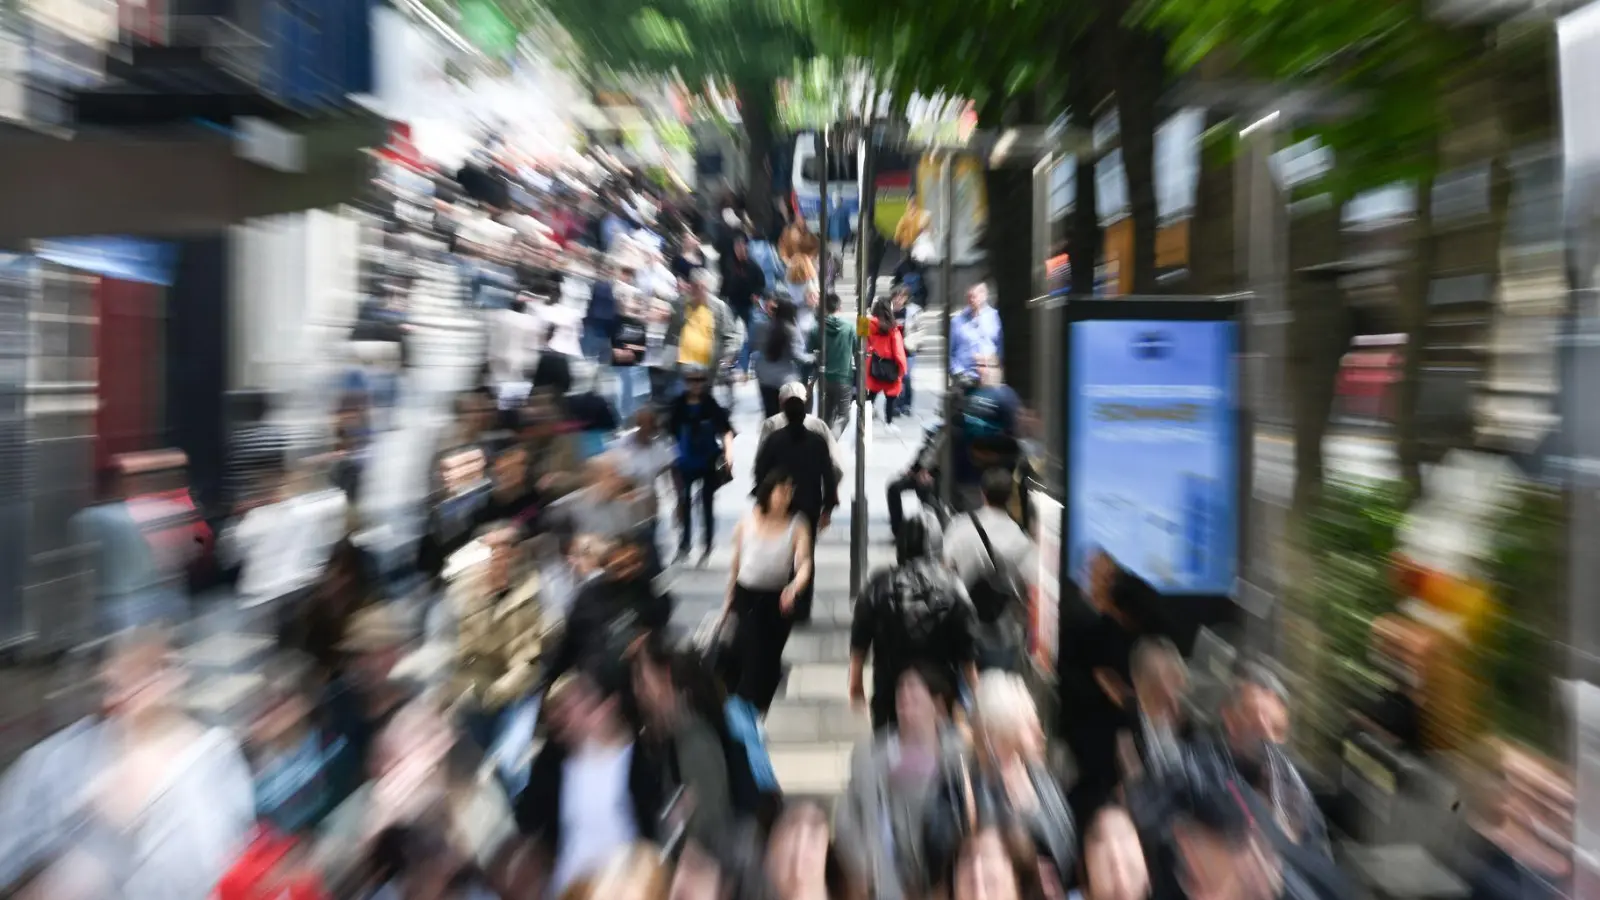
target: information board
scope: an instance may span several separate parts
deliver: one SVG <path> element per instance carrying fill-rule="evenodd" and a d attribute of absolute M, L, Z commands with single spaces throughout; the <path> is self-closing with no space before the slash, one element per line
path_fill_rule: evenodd
<path fill-rule="evenodd" d="M 1233 589 L 1237 563 L 1239 450 L 1234 358 L 1237 344 L 1236 324 L 1225 320 L 1195 321 L 1132 319 L 1080 319 L 1069 324 L 1070 368 L 1068 383 L 1068 534 L 1071 575 L 1081 588 L 1090 557 L 1099 549 L 1165 594 L 1228 595 Z"/>

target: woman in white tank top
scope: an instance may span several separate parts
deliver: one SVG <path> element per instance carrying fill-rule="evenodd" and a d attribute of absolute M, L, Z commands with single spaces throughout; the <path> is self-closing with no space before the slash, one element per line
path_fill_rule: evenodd
<path fill-rule="evenodd" d="M 791 511 L 792 479 L 782 470 L 772 470 L 757 488 L 754 508 L 737 524 L 733 536 L 733 555 L 724 614 L 734 616 L 733 665 L 728 674 L 730 693 L 743 698 L 764 714 L 770 706 L 782 675 L 781 656 L 793 623 L 792 614 L 796 598 L 812 578 L 810 533 L 802 515 Z"/>

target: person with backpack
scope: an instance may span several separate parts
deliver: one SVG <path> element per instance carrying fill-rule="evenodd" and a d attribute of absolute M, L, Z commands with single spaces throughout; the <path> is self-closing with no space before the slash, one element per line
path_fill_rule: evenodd
<path fill-rule="evenodd" d="M 892 432 L 897 400 L 902 391 L 907 364 L 904 336 L 887 299 L 881 298 L 873 304 L 873 314 L 868 330 L 866 360 L 867 364 L 866 383 L 869 405 L 881 394 L 885 397 L 884 419 L 887 429 Z"/>
<path fill-rule="evenodd" d="M 872 657 L 874 678 L 871 712 L 874 731 L 896 722 L 896 691 L 902 672 L 919 663 L 936 668 L 953 684 L 970 686 L 976 681 L 976 618 L 971 600 L 956 574 L 944 566 L 938 522 L 930 513 L 924 513 L 905 522 L 897 538 L 897 565 L 874 574 L 855 602 L 851 629 L 850 698 L 857 709 L 867 706 L 864 679 L 866 660 Z"/>
<path fill-rule="evenodd" d="M 956 422 L 958 430 L 954 471 L 958 494 L 955 499 L 962 509 L 976 509 L 982 505 L 980 484 L 982 473 L 992 468 L 1000 468 L 1014 472 L 1019 464 L 1021 446 L 1018 440 L 1019 420 L 1022 414 L 1021 400 L 1014 390 L 1004 382 L 1004 375 L 996 356 L 983 356 L 977 362 L 979 374 L 976 382 L 961 396 Z"/>
<path fill-rule="evenodd" d="M 1006 511 L 1014 489 L 1012 473 L 998 467 L 984 472 L 981 479 L 982 507 L 952 520 L 945 538 L 945 561 L 961 581 L 972 600 L 978 623 L 978 668 L 1018 671 L 1026 641 L 1027 590 L 1037 575 L 1037 556 L 1034 542 Z"/>
<path fill-rule="evenodd" d="M 704 367 L 688 367 L 684 376 L 685 391 L 674 399 L 668 413 L 668 430 L 677 443 L 677 456 L 674 475 L 678 491 L 679 547 L 677 558 L 680 562 L 688 557 L 692 543 L 692 487 L 698 481 L 701 485 L 701 499 L 704 533 L 703 561 L 710 556 L 715 535 L 714 512 L 716 491 L 731 477 L 731 447 L 735 435 L 727 410 L 716 401 L 709 388 L 710 374 Z"/>

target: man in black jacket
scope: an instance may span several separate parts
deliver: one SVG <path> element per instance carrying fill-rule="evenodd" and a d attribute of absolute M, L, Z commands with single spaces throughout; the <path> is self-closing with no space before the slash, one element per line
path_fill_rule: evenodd
<path fill-rule="evenodd" d="M 789 473 L 793 480 L 793 495 L 790 502 L 791 512 L 803 514 L 811 532 L 810 545 L 813 555 L 817 533 L 828 527 L 833 510 L 838 506 L 838 479 L 829 440 L 806 426 L 806 397 L 803 385 L 792 383 L 784 386 L 780 394 L 781 410 L 788 422 L 765 439 L 758 450 L 754 471 L 754 484 L 760 485 L 771 470 L 781 469 Z M 807 624 L 811 617 L 814 578 L 795 600 L 794 624 Z"/>

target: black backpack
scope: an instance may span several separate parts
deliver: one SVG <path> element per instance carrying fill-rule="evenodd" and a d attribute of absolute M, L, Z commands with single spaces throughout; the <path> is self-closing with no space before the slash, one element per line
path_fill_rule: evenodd
<path fill-rule="evenodd" d="M 991 572 L 969 588 L 969 594 L 980 622 L 990 624 L 1000 619 L 1011 606 L 1023 603 L 1023 593 L 1014 576 L 1008 571 L 1003 571 L 1000 562 L 995 558 L 989 537 L 978 519 L 976 512 L 971 512 L 969 517 L 982 543 L 991 567 Z"/>

